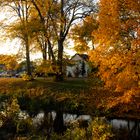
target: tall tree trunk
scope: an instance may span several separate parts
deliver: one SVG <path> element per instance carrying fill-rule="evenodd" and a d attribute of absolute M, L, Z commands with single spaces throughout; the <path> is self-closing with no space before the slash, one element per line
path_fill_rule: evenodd
<path fill-rule="evenodd" d="M 31 69 L 30 56 L 29 45 L 29 41 L 28 34 L 25 38 L 25 42 L 26 52 L 26 59 L 27 71 L 27 75 L 31 76 Z"/>
<path fill-rule="evenodd" d="M 57 61 L 58 71 L 56 74 L 55 81 L 60 82 L 58 81 L 63 81 L 64 80 L 63 69 L 63 40 L 59 40 L 58 43 L 58 57 Z"/>
<path fill-rule="evenodd" d="M 63 48 L 64 50 L 63 46 L 63 42 L 64 41 L 60 40 L 58 42 L 58 63 L 59 69 L 59 73 L 63 73 L 63 62 L 62 64 L 63 58 Z"/>
<path fill-rule="evenodd" d="M 52 49 L 52 46 L 50 40 L 48 39 L 47 43 L 48 41 L 48 49 L 49 57 L 51 57 L 50 60 L 52 57 L 52 61 L 55 62 L 55 58 L 54 53 Z"/>
<path fill-rule="evenodd" d="M 54 132 L 61 134 L 63 133 L 65 129 L 64 125 L 63 112 L 59 110 L 59 111 L 56 112 L 56 115 L 53 126 L 54 130 Z"/>
<path fill-rule="evenodd" d="M 64 17 L 64 9 L 63 11 L 64 5 L 64 0 L 61 0 L 61 4 L 60 15 L 61 22 L 60 20 L 60 30 L 58 42 L 58 58 L 57 62 L 58 68 L 59 70 L 57 71 L 59 71 L 57 75 L 56 76 L 56 81 L 63 81 L 63 61 L 62 63 L 63 59 L 63 49 L 64 51 L 63 43 L 65 38 L 64 35 L 63 28 L 64 30 L 64 25 L 63 21 Z"/>
<path fill-rule="evenodd" d="M 47 59 L 47 43 L 45 42 L 43 46 L 42 53 L 43 61 L 46 61 Z"/>

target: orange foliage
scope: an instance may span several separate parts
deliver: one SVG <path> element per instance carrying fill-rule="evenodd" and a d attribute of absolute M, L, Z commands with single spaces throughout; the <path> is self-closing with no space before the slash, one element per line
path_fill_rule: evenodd
<path fill-rule="evenodd" d="M 120 91 L 126 93 L 124 96 L 127 101 L 131 101 L 129 97 L 133 94 L 140 94 L 140 22 L 139 24 L 140 18 L 140 0 L 101 0 L 100 3 L 99 22 L 99 27 L 97 32 L 93 32 L 94 37 L 96 38 L 97 48 L 93 51 L 90 53 L 91 57 L 91 60 L 94 61 L 99 68 L 99 74 L 104 82 L 105 82 L 105 86 L 117 91 Z"/>
<path fill-rule="evenodd" d="M 15 55 L 14 55 L 0 55 L 0 64 L 4 64 L 6 66 L 6 70 L 15 70 L 18 66 L 17 58 L 18 59 Z"/>
<path fill-rule="evenodd" d="M 121 45 L 122 44 L 126 45 L 128 42 L 133 40 L 133 36 L 129 34 L 132 34 L 132 32 L 137 32 L 139 27 L 139 23 L 140 17 L 139 15 L 140 11 L 140 1 L 138 0 L 101 0 L 100 3 L 100 9 L 99 16 L 98 21 L 99 19 L 99 25 L 98 32 L 93 32 L 94 38 L 95 36 L 96 43 L 98 43 L 103 46 L 104 46 L 117 45 L 115 44 L 119 42 L 117 41 L 121 41 Z"/>
<path fill-rule="evenodd" d="M 108 52 L 108 54 L 102 54 L 104 53 L 97 51 L 99 50 L 94 50 L 96 51 L 92 52 L 91 57 L 92 60 L 96 61 L 96 64 L 100 66 L 99 73 L 100 74 L 103 81 L 105 81 L 107 87 L 109 87 L 117 90 L 118 91 L 124 91 L 129 90 L 132 88 L 138 87 L 140 80 L 140 70 L 139 72 L 140 66 L 140 50 L 126 51 L 123 52 L 123 50 L 113 50 Z"/>

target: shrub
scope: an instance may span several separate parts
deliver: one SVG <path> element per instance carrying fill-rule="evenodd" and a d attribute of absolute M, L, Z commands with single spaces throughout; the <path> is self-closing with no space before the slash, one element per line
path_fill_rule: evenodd
<path fill-rule="evenodd" d="M 35 78 L 31 75 L 23 74 L 22 77 L 23 80 L 26 81 L 30 81 L 34 79 Z"/>
<path fill-rule="evenodd" d="M 113 136 L 112 128 L 111 125 L 107 124 L 107 123 L 104 118 L 98 118 L 98 117 L 94 119 L 89 125 L 90 126 L 84 127 L 80 127 L 79 121 L 77 121 L 69 125 L 69 127 L 65 133 L 63 134 L 65 135 L 58 135 L 55 133 L 54 132 L 51 136 L 51 140 L 108 140 L 112 138 Z"/>
<path fill-rule="evenodd" d="M 112 129 L 111 125 L 108 124 L 104 118 L 97 118 L 99 117 L 95 118 L 88 129 L 90 130 L 91 128 L 92 132 L 92 139 L 97 140 L 108 140 L 113 137 Z"/>

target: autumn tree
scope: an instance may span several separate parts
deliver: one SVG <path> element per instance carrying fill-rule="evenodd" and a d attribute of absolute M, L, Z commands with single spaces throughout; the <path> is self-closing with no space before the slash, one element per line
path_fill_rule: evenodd
<path fill-rule="evenodd" d="M 17 58 L 16 55 L 0 55 L 0 64 L 4 64 L 5 65 L 5 69 L 8 70 L 16 70 L 18 66 Z"/>
<path fill-rule="evenodd" d="M 93 30 L 97 30 L 98 26 L 98 23 L 96 18 L 97 18 L 96 14 L 92 14 L 86 17 L 79 23 L 75 25 L 74 26 L 71 30 L 70 35 L 70 36 L 74 42 L 74 50 L 79 53 L 83 53 L 87 52 L 91 49 L 94 49 L 94 36 L 92 36 L 92 34 Z"/>
<path fill-rule="evenodd" d="M 53 7 L 55 7 L 55 11 L 53 10 L 48 13 L 49 12 L 46 12 L 48 16 L 47 19 L 48 20 L 49 20 L 51 24 L 52 25 L 48 27 L 51 27 L 52 29 L 51 31 L 55 32 L 54 33 L 57 44 L 57 52 L 58 50 L 57 57 L 57 63 L 59 67 L 59 73 L 62 73 L 63 71 L 62 65 L 63 57 L 64 46 L 63 46 L 67 36 L 71 27 L 74 23 L 76 21 L 79 19 L 80 19 L 84 18 L 90 14 L 90 13 L 95 11 L 95 7 L 94 2 L 93 0 L 89 0 L 85 2 L 86 1 L 78 0 L 68 0 L 54 1 L 52 0 L 48 1 L 51 5 Z M 41 0 L 36 1 L 32 0 L 33 3 L 38 12 L 39 15 L 41 15 L 40 17 L 42 21 L 44 22 L 44 18 L 41 18 L 42 16 L 42 12 L 39 8 L 38 3 L 41 2 L 39 3 L 43 2 Z"/>
<path fill-rule="evenodd" d="M 17 28 L 15 25 L 16 31 L 18 31 L 19 36 L 23 42 L 26 49 L 27 70 L 29 75 L 31 74 L 30 67 L 30 57 L 29 48 L 31 41 L 30 41 L 32 37 L 32 28 L 35 24 L 39 25 L 36 29 L 38 29 L 38 33 L 37 30 L 36 31 L 36 32 L 39 37 L 43 34 L 43 44 L 44 46 L 42 50 L 44 49 L 44 57 L 45 59 L 46 43 L 48 46 L 49 54 L 51 54 L 52 60 L 55 60 L 52 44 L 52 42 L 58 43 L 57 44 L 57 64 L 59 67 L 59 72 L 61 76 L 63 72 L 63 70 L 62 66 L 64 47 L 64 43 L 71 27 L 71 26 L 79 20 L 84 18 L 93 12 L 97 11 L 96 10 L 93 0 L 84 1 L 82 0 L 63 0 L 59 1 L 55 0 L 44 1 L 40 0 L 25 0 L 21 1 L 17 0 L 7 0 L 5 1 L 1 0 L 0 2 L 2 2 L 4 6 L 5 5 L 9 6 L 13 11 L 11 12 L 16 13 L 19 19 L 17 23 L 18 24 Z M 42 24 L 36 24 L 37 19 L 39 18 L 40 20 L 38 23 L 40 22 Z M 37 11 L 38 15 L 33 14 L 36 13 L 34 10 L 36 10 Z M 32 23 L 30 22 L 33 21 Z"/>
<path fill-rule="evenodd" d="M 121 91 L 125 93 L 124 95 L 124 99 L 126 102 L 130 101 L 131 97 L 136 95 L 139 94 L 140 88 L 140 52 L 140 21 L 139 23 L 140 17 L 140 1 L 138 0 L 101 0 L 100 3 L 100 9 L 98 21 L 99 21 L 99 27 L 97 32 L 92 32 L 95 37 L 96 43 L 99 46 L 95 49 L 96 50 L 91 52 L 91 60 L 93 60 L 99 67 L 99 73 L 106 86 L 117 91 Z"/>
<path fill-rule="evenodd" d="M 41 26 L 41 28 L 38 28 L 38 32 L 36 32 L 36 39 L 38 43 L 41 48 L 41 50 L 44 62 L 46 59 L 47 61 L 47 55 L 48 53 L 48 58 L 52 60 L 54 62 L 56 58 L 55 59 L 53 48 L 53 43 L 55 39 L 54 35 L 52 31 L 52 27 L 50 19 L 50 15 L 53 15 L 54 17 L 54 11 L 58 12 L 55 10 L 57 9 L 55 3 L 56 5 L 55 1 L 49 1 L 45 0 L 47 1 L 35 0 L 37 1 L 31 0 L 32 4 L 33 4 L 35 9 L 38 14 L 37 18 L 35 19 L 38 20 Z"/>
<path fill-rule="evenodd" d="M 28 23 L 29 23 L 31 11 L 32 9 L 31 2 L 30 4 L 28 0 L 21 1 L 17 0 L 7 0 L 5 1 L 1 1 L 3 6 L 6 6 L 7 9 L 11 10 L 11 11 L 13 15 L 14 17 L 15 15 L 15 22 L 12 23 L 11 28 L 10 26 L 8 27 L 12 37 L 17 38 L 19 38 L 21 41 L 23 45 L 23 47 L 25 47 L 26 56 L 27 70 L 27 74 L 30 75 L 31 75 L 30 60 L 30 35 L 31 31 Z"/>

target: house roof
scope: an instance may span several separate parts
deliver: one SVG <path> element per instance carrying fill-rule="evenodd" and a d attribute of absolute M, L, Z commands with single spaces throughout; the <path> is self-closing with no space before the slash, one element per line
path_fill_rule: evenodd
<path fill-rule="evenodd" d="M 90 57 L 86 54 L 82 54 L 76 53 L 75 55 L 71 57 L 71 61 L 75 56 L 78 56 L 76 55 L 80 56 L 83 60 L 87 61 L 89 58 Z"/>

